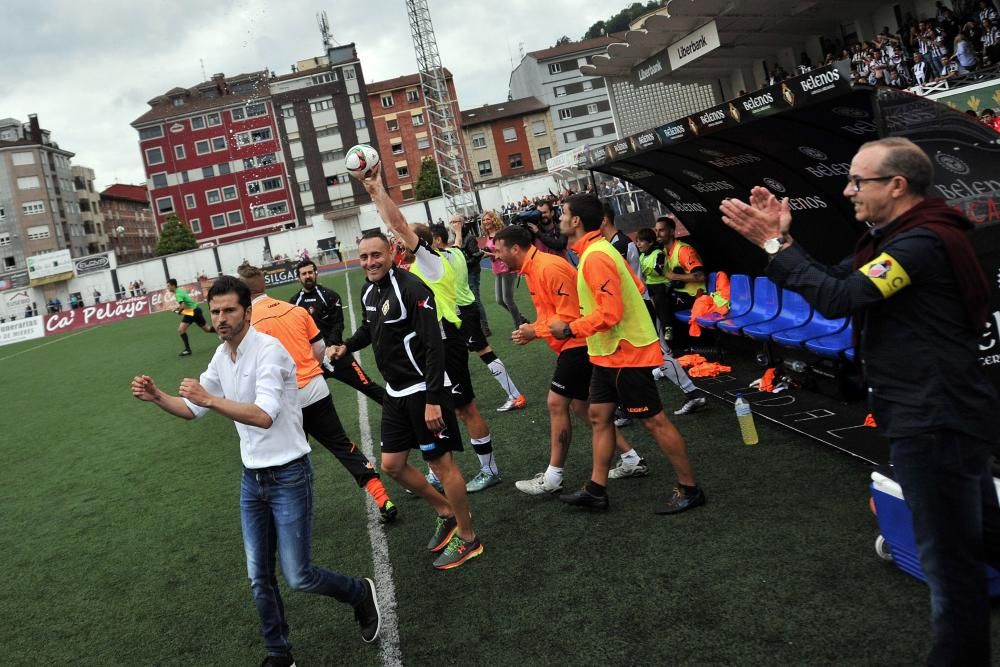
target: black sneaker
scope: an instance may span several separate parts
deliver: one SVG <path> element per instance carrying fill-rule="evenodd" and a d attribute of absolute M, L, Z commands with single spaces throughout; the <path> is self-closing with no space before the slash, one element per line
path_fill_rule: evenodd
<path fill-rule="evenodd" d="M 599 496 L 591 493 L 584 487 L 577 491 L 570 494 L 563 494 L 558 497 L 561 501 L 570 505 L 600 510 L 609 510 L 609 500 L 607 494 Z"/>
<path fill-rule="evenodd" d="M 443 517 L 439 516 L 436 518 L 435 531 L 428 544 L 428 550 L 434 553 L 436 553 L 444 549 L 457 529 L 457 520 L 455 516 L 447 517 Z"/>
<path fill-rule="evenodd" d="M 178 356 L 183 357 L 192 355 L 192 351 L 188 349 L 179 353 Z M 273 656 L 268 656 L 271 657 L 275 657 Z"/>
<path fill-rule="evenodd" d="M 679 513 L 706 504 L 706 497 L 700 487 L 695 487 L 695 492 L 689 495 L 683 493 L 677 488 L 673 489 L 673 494 L 664 506 L 655 510 L 655 514 L 666 515 Z"/>
<path fill-rule="evenodd" d="M 392 523 L 397 519 L 398 511 L 395 505 L 391 500 L 387 500 L 380 509 L 380 514 L 379 518 L 381 523 L 385 524 Z"/>
<path fill-rule="evenodd" d="M 293 657 L 290 653 L 286 655 L 269 655 L 261 662 L 261 667 L 295 667 L 295 662 Z"/>
<path fill-rule="evenodd" d="M 361 580 L 365 590 L 362 600 L 355 608 L 355 617 L 361 629 L 362 640 L 366 643 L 373 643 L 378 637 L 381 625 L 381 616 L 374 584 L 371 578 Z"/>

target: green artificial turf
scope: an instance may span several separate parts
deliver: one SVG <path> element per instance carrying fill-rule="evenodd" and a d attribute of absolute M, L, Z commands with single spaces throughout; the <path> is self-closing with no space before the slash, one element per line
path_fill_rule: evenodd
<path fill-rule="evenodd" d="M 868 508 L 868 469 L 850 458 L 768 423 L 758 423 L 761 445 L 743 447 L 731 407 L 712 400 L 707 411 L 676 418 L 709 505 L 675 517 L 652 514 L 674 485 L 670 467 L 639 424 L 625 433 L 653 469 L 647 479 L 611 480 L 611 512 L 596 515 L 567 508 L 555 499 L 521 495 L 512 484 L 545 469 L 549 420 L 544 402 L 555 357 L 541 341 L 519 348 L 509 342 L 510 317 L 492 302 L 492 274 L 483 273 L 483 290 L 494 334 L 491 341 L 529 402 L 527 411 L 495 413 L 505 397 L 479 360 L 470 360 L 481 410 L 490 424 L 504 483 L 469 499 L 485 553 L 454 572 L 436 572 L 424 545 L 434 525 L 431 509 L 383 478 L 400 511 L 400 521 L 387 529 L 396 593 L 401 653 L 404 665 L 669 664 L 917 664 L 928 648 L 928 598 L 925 586 L 876 558 L 872 545 L 878 528 Z M 191 330 L 193 357 L 177 358 L 176 316 L 167 313 L 0 348 L 0 388 L 3 398 L 0 550 L 8 573 L 0 592 L 0 654 L 6 664 L 252 665 L 264 656 L 244 565 L 237 500 L 241 465 L 233 424 L 213 414 L 196 422 L 181 421 L 129 397 L 129 381 L 144 372 L 173 394 L 182 377 L 200 374 L 216 345 L 213 337 Z M 363 493 L 325 448 L 314 447 L 316 477 L 313 558 L 317 564 L 364 577 L 373 572 Z M 367 665 L 380 663 L 379 647 L 361 645 L 351 611 L 333 601 L 283 589 L 298 665 Z M 589 430 L 577 422 L 565 483 L 572 489 L 589 475 Z M 357 393 L 331 380 L 335 403 L 349 434 L 359 439 Z M 679 389 L 660 382 L 663 401 L 671 411 L 683 401 Z M 469 477 L 479 464 L 469 446 L 458 461 Z M 322 278 L 345 297 L 345 273 Z M 369 401 L 370 422 L 377 449 L 379 409 Z M 517 297 L 527 316 L 533 312 L 523 286 Z M 350 273 L 355 308 L 362 274 Z M 296 289 L 288 285 L 272 293 L 283 298 Z M 377 378 L 370 353 L 362 361 Z"/>

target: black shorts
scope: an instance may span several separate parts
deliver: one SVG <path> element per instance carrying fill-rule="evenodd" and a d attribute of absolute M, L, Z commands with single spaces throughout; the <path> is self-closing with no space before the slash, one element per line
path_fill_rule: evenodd
<path fill-rule="evenodd" d="M 201 307 L 195 307 L 193 315 L 182 315 L 182 322 L 188 324 L 194 323 L 203 328 L 206 324 L 206 321 L 200 308 Z"/>
<path fill-rule="evenodd" d="M 586 345 L 563 350 L 558 356 L 550 387 L 551 391 L 559 395 L 572 399 L 587 401 L 589 396 L 593 367 L 590 361 Z"/>
<path fill-rule="evenodd" d="M 446 337 L 444 341 L 445 357 L 446 384 L 451 396 L 454 407 L 459 408 L 466 406 L 473 401 L 475 397 L 470 374 L 468 348 L 459 329 L 449 322 L 445 321 L 444 328 Z"/>
<path fill-rule="evenodd" d="M 474 303 L 466 306 L 459 306 L 459 316 L 461 321 L 461 325 L 459 331 L 469 351 L 477 353 L 485 349 L 489 344 L 483 332 L 481 317 L 477 305 Z"/>
<path fill-rule="evenodd" d="M 628 417 L 643 419 L 655 416 L 663 410 L 656 384 L 652 374 L 653 367 L 610 368 L 594 365 L 590 387 L 590 400 L 591 404 L 614 403 L 619 405 Z"/>
<path fill-rule="evenodd" d="M 421 391 L 404 397 L 393 397 L 386 394 L 382 408 L 381 431 L 381 450 L 386 453 L 406 452 L 412 449 L 419 449 L 424 460 L 431 461 L 450 451 L 462 451 L 462 437 L 455 414 L 452 408 L 446 405 L 441 406 L 445 427 L 441 432 L 435 434 L 428 429 L 425 421 L 426 393 Z"/>

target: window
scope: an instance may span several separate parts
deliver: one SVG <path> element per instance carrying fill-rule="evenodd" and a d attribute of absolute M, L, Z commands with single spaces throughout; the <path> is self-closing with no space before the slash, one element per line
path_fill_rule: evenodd
<path fill-rule="evenodd" d="M 413 126 L 422 126 L 424 123 L 424 117 L 422 113 L 417 114 L 412 114 L 411 119 Z"/>
<path fill-rule="evenodd" d="M 9 269 L 15 268 L 17 263 L 15 257 L 4 257 L 4 268 Z"/>
<path fill-rule="evenodd" d="M 577 140 L 577 136 L 576 132 L 572 131 L 564 133 L 564 138 L 566 142 L 574 142 Z"/>
<path fill-rule="evenodd" d="M 237 143 L 239 145 L 245 145 L 253 143 L 257 143 L 270 140 L 272 139 L 272 133 L 270 128 L 262 128 L 255 130 L 241 133 L 236 135 Z"/>
<path fill-rule="evenodd" d="M 145 153 L 147 165 L 151 166 L 165 163 L 162 149 L 158 147 L 154 148 L 145 149 Z"/>
<path fill-rule="evenodd" d="M 185 159 L 186 155 L 185 148 L 183 145 L 177 145 L 174 147 L 175 157 L 177 160 Z"/>
<path fill-rule="evenodd" d="M 298 183 L 298 190 L 300 193 L 305 192 L 311 192 L 311 184 L 307 181 Z"/>
<path fill-rule="evenodd" d="M 216 188 L 217 189 L 213 189 L 205 191 L 206 202 L 209 204 L 215 204 L 221 202 L 220 190 Z"/>
<path fill-rule="evenodd" d="M 569 119 L 573 117 L 572 109 L 570 108 L 559 109 L 559 118 L 563 120 Z"/>
<path fill-rule="evenodd" d="M 1 206 L 0 207 L 0 220 L 4 220 L 6 218 L 5 207 Z"/>
<path fill-rule="evenodd" d="M 538 155 L 539 165 L 543 166 L 552 156 L 550 147 L 544 147 L 538 149 Z"/>
<path fill-rule="evenodd" d="M 166 187 L 168 183 L 167 176 L 165 172 L 161 172 L 152 175 L 151 180 L 154 188 L 161 188 Z"/>
<path fill-rule="evenodd" d="M 484 133 L 477 133 L 472 136 L 472 145 L 474 149 L 482 148 L 486 147 L 486 139 Z"/>
<path fill-rule="evenodd" d="M 404 151 L 402 142 L 393 142 L 391 145 L 391 149 L 393 154 L 402 154 Z"/>
<path fill-rule="evenodd" d="M 213 150 L 218 151 L 225 150 L 227 146 L 226 138 L 223 136 L 218 137 L 214 137 L 211 141 Z"/>
<path fill-rule="evenodd" d="M 50 228 L 46 225 L 41 225 L 39 226 L 32 226 L 27 229 L 27 236 L 29 240 L 38 240 L 50 238 Z"/>
<path fill-rule="evenodd" d="M 210 165 L 202 168 L 202 174 L 203 178 L 211 178 L 215 176 L 214 166 Z"/>
<path fill-rule="evenodd" d="M 363 129 L 367 128 L 367 126 L 366 119 L 362 118 L 358 118 L 360 119 L 355 119 L 355 125 L 356 129 Z"/>
<path fill-rule="evenodd" d="M 292 164 L 294 169 L 304 168 L 306 164 L 305 157 L 303 157 L 293 159 Z"/>
<path fill-rule="evenodd" d="M 218 169 L 218 175 L 227 175 L 231 173 L 231 168 L 229 162 L 225 162 L 217 165 Z"/>
<path fill-rule="evenodd" d="M 492 170 L 491 163 L 488 159 L 484 161 L 478 161 L 479 176 L 488 176 L 492 174 Z"/>
<path fill-rule="evenodd" d="M 586 80 L 582 82 L 582 90 L 584 91 L 588 91 L 593 90 L 593 81 L 591 80 Z"/>
<path fill-rule="evenodd" d="M 546 134 L 546 125 L 544 120 L 538 120 L 532 122 L 532 131 L 534 136 L 540 136 Z"/>
<path fill-rule="evenodd" d="M 233 226 L 238 225 L 243 223 L 242 215 L 241 211 L 237 210 L 235 211 L 231 211 L 227 213 L 228 225 Z"/>
<path fill-rule="evenodd" d="M 181 173 L 180 171 L 181 177 L 181 182 L 184 183 L 188 183 L 189 181 L 189 176 L 188 171 L 182 171 Z"/>
<path fill-rule="evenodd" d="M 407 186 L 400 189 L 402 200 L 406 201 L 410 201 L 414 199 L 414 195 L 412 187 Z"/>
<path fill-rule="evenodd" d="M 224 214 L 216 214 L 211 216 L 210 220 L 212 229 L 218 229 L 226 227 L 226 218 Z"/>
<path fill-rule="evenodd" d="M 407 101 L 411 103 L 418 102 L 420 98 L 419 91 L 415 89 L 406 91 Z"/>
<path fill-rule="evenodd" d="M 209 140 L 202 140 L 195 143 L 196 154 L 199 155 L 207 154 L 211 151 L 210 144 Z"/>
<path fill-rule="evenodd" d="M 233 121 L 244 120 L 246 116 L 243 108 L 238 108 L 230 110 L 230 114 Z"/>
<path fill-rule="evenodd" d="M 329 83 L 337 80 L 336 72 L 327 72 L 322 74 L 311 77 L 313 85 L 320 85 L 324 83 Z"/>
<path fill-rule="evenodd" d="M 10 245 L 11 241 L 11 237 L 9 232 L 0 233 L 0 247 Z"/>
<path fill-rule="evenodd" d="M 397 119 L 386 120 L 387 130 L 393 132 L 398 131 L 399 127 Z"/>
<path fill-rule="evenodd" d="M 421 137 L 416 139 L 416 147 L 421 150 L 430 148 L 430 142 L 429 138 L 425 137 Z"/>
<path fill-rule="evenodd" d="M 219 112 L 215 112 L 206 115 L 206 121 L 208 126 L 212 127 L 221 125 L 221 116 Z"/>
<path fill-rule="evenodd" d="M 517 135 L 516 128 L 512 127 L 508 127 L 503 129 L 503 137 L 505 142 L 508 143 L 513 142 L 517 140 Z"/>
<path fill-rule="evenodd" d="M 193 219 L 189 221 L 190 228 L 194 234 L 200 234 L 201 232 L 200 219 Z"/>
<path fill-rule="evenodd" d="M 139 136 L 140 140 L 145 140 L 163 137 L 163 131 L 162 126 L 157 126 L 145 128 L 139 130 Z"/>
<path fill-rule="evenodd" d="M 408 166 L 404 165 L 396 168 L 397 176 L 402 179 L 403 178 L 409 178 Z"/>
<path fill-rule="evenodd" d="M 336 150 L 334 151 L 329 151 L 321 153 L 320 156 L 322 162 L 335 162 L 343 159 L 345 154 L 343 150 Z"/>
<path fill-rule="evenodd" d="M 548 69 L 550 74 L 556 74 L 561 72 L 561 63 L 552 63 L 548 65 Z"/>
<path fill-rule="evenodd" d="M 334 105 L 332 97 L 331 98 L 323 99 L 316 102 L 312 102 L 310 105 L 312 112 L 318 112 L 329 109 L 332 109 Z"/>
<path fill-rule="evenodd" d="M 554 93 L 556 97 L 566 96 L 566 87 L 564 86 L 558 86 L 554 88 Z"/>
<path fill-rule="evenodd" d="M 237 198 L 237 190 L 235 186 L 226 186 L 221 189 L 223 199 L 226 201 L 230 201 Z"/>
<path fill-rule="evenodd" d="M 17 186 L 18 190 L 27 190 L 40 188 L 40 179 L 36 176 L 30 176 L 28 177 L 21 177 L 17 178 Z"/>
<path fill-rule="evenodd" d="M 325 127 L 316 131 L 316 137 L 318 138 L 330 136 L 339 136 L 340 132 L 338 126 L 334 125 Z"/>
<path fill-rule="evenodd" d="M 247 105 L 246 110 L 246 117 L 249 118 L 255 117 L 262 116 L 267 114 L 266 104 L 262 102 L 249 105 Z"/>
<path fill-rule="evenodd" d="M 349 97 L 349 103 L 352 104 L 357 104 L 361 102 L 360 95 L 358 94 L 350 94 Z"/>
<path fill-rule="evenodd" d="M 30 215 L 41 214 L 45 212 L 45 205 L 43 201 L 30 201 L 22 204 L 22 213 L 25 215 Z"/>
<path fill-rule="evenodd" d="M 183 97 L 174 97 L 173 99 L 172 97 L 172 102 L 173 106 L 178 107 L 184 105 L 184 101 Z"/>
<path fill-rule="evenodd" d="M 355 71 L 353 66 L 349 66 L 342 69 L 343 75 L 345 79 L 355 79 Z"/>
<path fill-rule="evenodd" d="M 204 117 L 200 116 L 197 116 L 190 119 L 192 130 L 202 129 L 206 126 Z"/>
<path fill-rule="evenodd" d="M 247 182 L 247 192 L 251 195 L 277 190 L 282 188 L 282 181 L 281 177 L 274 177 L 272 178 L 264 179 L 257 181 L 251 181 Z"/>
<path fill-rule="evenodd" d="M 381 104 L 383 108 L 388 108 L 393 106 L 394 102 L 392 94 L 381 95 Z"/>
<path fill-rule="evenodd" d="M 522 157 L 520 153 L 515 153 L 508 156 L 509 164 L 511 169 L 518 169 L 523 167 Z"/>
<path fill-rule="evenodd" d="M 169 196 L 156 199 L 156 203 L 157 211 L 162 215 L 173 213 L 175 209 L 174 210 L 173 198 Z"/>
<path fill-rule="evenodd" d="M 295 114 L 294 107 L 290 106 L 286 106 L 281 109 L 281 113 L 284 118 L 294 118 Z"/>
<path fill-rule="evenodd" d="M 592 136 L 594 137 L 598 137 L 603 136 L 604 132 L 603 133 L 603 128 L 600 126 L 598 126 L 593 128 L 592 132 Z"/>
<path fill-rule="evenodd" d="M 186 209 L 192 209 L 196 207 L 196 198 L 194 194 L 184 194 L 185 204 Z"/>
<path fill-rule="evenodd" d="M 20 166 L 35 164 L 35 157 L 33 152 L 17 152 L 12 154 L 12 162 L 14 166 Z"/>
<path fill-rule="evenodd" d="M 282 201 L 254 207 L 252 211 L 254 219 L 259 219 L 281 215 L 288 213 L 288 206 L 286 201 Z"/>
<path fill-rule="evenodd" d="M 587 105 L 587 113 L 590 114 L 595 114 L 599 112 L 598 105 L 594 103 L 592 103 Z"/>
<path fill-rule="evenodd" d="M 346 173 L 332 176 L 326 176 L 326 182 L 327 186 L 333 186 L 341 184 L 345 184 L 350 182 L 350 177 Z"/>

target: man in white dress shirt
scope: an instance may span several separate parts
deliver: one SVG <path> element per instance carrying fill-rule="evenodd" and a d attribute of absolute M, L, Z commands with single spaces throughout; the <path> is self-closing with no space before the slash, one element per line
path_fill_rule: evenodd
<path fill-rule="evenodd" d="M 170 414 L 191 420 L 212 410 L 234 421 L 238 433 L 243 467 L 240 502 L 243 539 L 251 588 L 267 652 L 263 665 L 289 667 L 294 665 L 282 600 L 277 587 L 275 565 L 277 553 L 286 582 L 292 589 L 329 596 L 353 607 L 365 643 L 377 639 L 381 619 L 373 580 L 356 578 L 310 564 L 313 470 L 308 456 L 310 449 L 303 431 L 294 361 L 276 338 L 257 332 L 250 326 L 251 302 L 249 289 L 237 278 L 222 276 L 209 290 L 208 301 L 213 323 L 222 342 L 200 379 L 184 378 L 177 397 L 161 391 L 148 375 L 135 376 L 130 387 L 135 398 L 153 403 Z"/>

